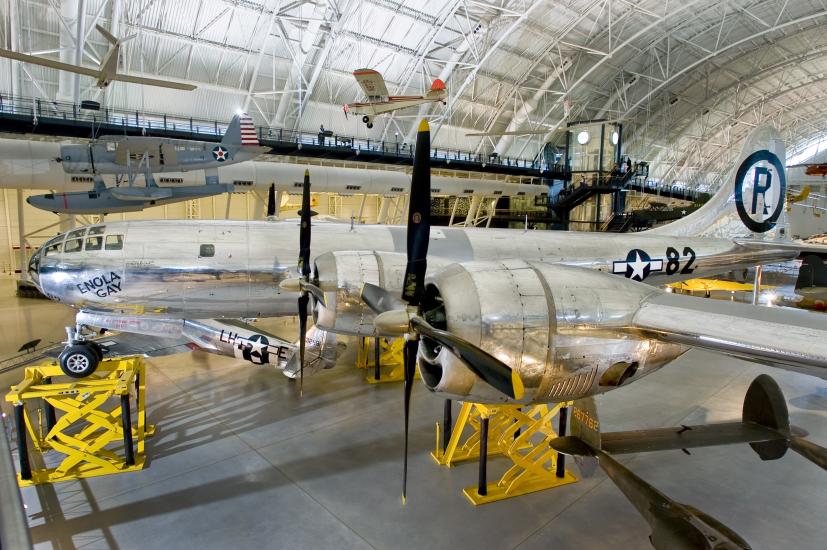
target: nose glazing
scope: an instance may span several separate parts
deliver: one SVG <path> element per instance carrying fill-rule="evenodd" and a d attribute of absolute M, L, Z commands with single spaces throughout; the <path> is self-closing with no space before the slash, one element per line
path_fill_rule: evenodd
<path fill-rule="evenodd" d="M 29 262 L 27 273 L 28 272 L 29 279 L 42 291 L 40 287 L 39 280 L 39 270 L 41 257 L 43 252 L 43 248 L 41 247 L 34 253 Z"/>

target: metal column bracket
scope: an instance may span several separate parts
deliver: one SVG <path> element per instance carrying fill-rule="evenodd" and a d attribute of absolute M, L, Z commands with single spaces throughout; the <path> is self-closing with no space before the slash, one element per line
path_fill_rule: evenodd
<path fill-rule="evenodd" d="M 558 469 L 558 455 L 547 443 L 558 436 L 552 425 L 552 421 L 566 404 L 551 406 L 545 404 L 520 406 L 514 405 L 490 406 L 464 402 L 445 448 L 439 433 L 442 427 L 437 422 L 437 448 L 431 455 L 440 465 L 451 466 L 460 462 L 480 458 L 480 449 L 484 446 L 482 430 L 484 417 L 488 419 L 488 439 L 485 460 L 490 456 L 503 455 L 513 464 L 496 482 L 487 483 L 487 468 L 480 467 L 480 485 L 463 489 L 467 498 L 475 505 L 483 504 L 576 482 L 578 478 L 563 468 Z"/>
<path fill-rule="evenodd" d="M 25 378 L 6 395 L 6 401 L 13 403 L 19 420 L 17 433 L 20 468 L 19 482 L 21 486 L 69 480 L 138 470 L 143 468 L 145 461 L 145 438 L 154 434 L 154 426 L 146 426 L 145 399 L 145 366 L 140 356 L 112 359 L 103 359 L 93 376 L 81 379 L 66 379 L 57 363 L 49 361 L 37 366 L 25 368 Z M 27 439 L 31 440 L 31 449 L 40 455 L 58 453 L 65 456 L 55 468 L 35 467 L 46 463 L 45 456 L 30 456 Z M 137 415 L 133 416 L 131 404 L 134 397 Z M 55 420 L 51 410 L 63 412 Z M 49 456 L 48 463 L 54 464 L 57 457 Z"/>
<path fill-rule="evenodd" d="M 403 358 L 404 338 L 398 338 L 390 340 L 384 338 L 379 338 L 379 344 L 380 348 L 378 356 L 379 362 L 379 368 L 377 369 L 376 355 L 375 350 L 376 338 L 360 338 L 356 364 L 357 368 L 366 369 L 366 381 L 372 384 L 390 382 L 399 382 L 404 380 Z M 420 379 L 418 368 L 415 372 L 415 379 Z"/>

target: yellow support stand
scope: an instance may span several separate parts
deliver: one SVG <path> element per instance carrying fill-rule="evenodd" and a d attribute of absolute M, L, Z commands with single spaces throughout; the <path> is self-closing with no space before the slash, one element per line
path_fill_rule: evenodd
<path fill-rule="evenodd" d="M 451 466 L 457 463 L 479 458 L 484 448 L 484 457 L 480 463 L 480 482 L 477 486 L 464 488 L 463 492 L 473 504 L 478 505 L 497 501 L 576 482 L 577 478 L 563 467 L 563 461 L 558 462 L 558 454 L 547 444 L 558 435 L 552 427 L 552 420 L 567 403 L 551 407 L 545 404 L 520 406 L 514 405 L 504 405 L 492 406 L 473 403 L 463 403 L 447 444 L 443 451 L 439 423 L 437 423 L 437 444 L 432 456 L 440 465 Z M 493 483 L 487 483 L 486 457 L 502 455 L 511 461 L 512 465 L 499 480 Z M 489 436 L 483 439 L 484 429 Z"/>
<path fill-rule="evenodd" d="M 14 404 L 20 466 L 19 482 L 21 486 L 62 481 L 139 470 L 143 468 L 145 461 L 145 438 L 154 434 L 154 426 L 146 426 L 145 399 L 145 367 L 141 356 L 102 360 L 95 373 L 87 378 L 77 379 L 65 377 L 57 362 L 47 362 L 37 366 L 25 368 L 25 378 L 6 395 L 6 401 Z M 26 434 L 33 443 L 33 450 L 41 454 L 51 450 L 66 456 L 55 468 L 31 468 Z M 134 389 L 138 421 L 133 426 L 130 399 Z M 60 410 L 64 413 L 56 419 L 55 410 Z"/>
<path fill-rule="evenodd" d="M 403 360 L 404 338 L 397 338 L 390 340 L 383 338 L 379 338 L 380 346 L 379 362 L 380 368 L 376 370 L 375 338 L 361 338 L 357 355 L 357 368 L 366 369 L 366 381 L 371 384 L 391 382 L 399 382 L 404 380 L 404 367 Z M 415 380 L 420 378 L 418 369 L 415 369 Z"/>

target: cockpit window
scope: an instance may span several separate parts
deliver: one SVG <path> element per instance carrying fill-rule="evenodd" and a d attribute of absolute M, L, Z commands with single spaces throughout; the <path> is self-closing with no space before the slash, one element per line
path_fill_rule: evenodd
<path fill-rule="evenodd" d="M 103 243 L 103 236 L 90 236 L 86 238 L 85 249 L 87 251 L 97 251 L 102 249 Z"/>
<path fill-rule="evenodd" d="M 89 228 L 88 233 L 89 236 L 96 235 L 103 235 L 105 231 L 105 226 L 96 226 Z"/>
<path fill-rule="evenodd" d="M 64 253 L 68 253 L 77 252 L 81 250 L 83 241 L 80 237 L 76 239 L 70 239 L 66 241 L 64 248 Z"/>
<path fill-rule="evenodd" d="M 85 234 L 86 230 L 86 228 L 82 228 L 82 229 L 75 230 L 68 233 L 67 238 L 67 239 L 71 239 L 81 237 Z"/>
<path fill-rule="evenodd" d="M 59 253 L 62 247 L 62 242 L 58 242 L 55 244 L 49 245 L 45 247 L 44 255 L 47 256 Z"/>
<path fill-rule="evenodd" d="M 105 241 L 105 250 L 121 250 L 123 247 L 123 235 L 107 235 Z"/>
<path fill-rule="evenodd" d="M 212 244 L 200 244 L 199 257 L 213 257 L 215 254 L 215 246 Z"/>

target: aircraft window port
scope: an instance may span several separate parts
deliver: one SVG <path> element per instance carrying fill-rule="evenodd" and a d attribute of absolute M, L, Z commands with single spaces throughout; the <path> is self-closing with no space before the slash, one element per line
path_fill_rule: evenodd
<path fill-rule="evenodd" d="M 122 250 L 123 246 L 123 235 L 107 235 L 105 241 L 105 250 Z"/>
<path fill-rule="evenodd" d="M 46 247 L 44 254 L 46 256 L 47 256 L 60 252 L 60 250 L 62 246 L 62 242 L 55 244 Z"/>
<path fill-rule="evenodd" d="M 361 189 L 361 185 L 346 185 L 346 189 L 349 190 L 359 190 Z"/>
<path fill-rule="evenodd" d="M 86 238 L 85 249 L 87 251 L 97 251 L 102 249 L 103 243 L 103 236 L 91 236 Z"/>
<path fill-rule="evenodd" d="M 200 244 L 199 257 L 214 257 L 215 253 L 215 245 L 211 244 Z"/>
<path fill-rule="evenodd" d="M 392 187 L 391 190 L 393 192 L 404 192 L 404 188 L 398 187 Z"/>
<path fill-rule="evenodd" d="M 89 228 L 88 233 L 89 236 L 96 235 L 103 235 L 105 231 L 105 226 L 97 226 Z"/>
<path fill-rule="evenodd" d="M 83 237 L 86 231 L 86 228 L 82 228 L 84 229 L 80 229 L 69 232 L 67 236 L 67 239 L 72 239 L 76 238 Z"/>
<path fill-rule="evenodd" d="M 52 193 L 48 193 L 44 195 L 44 198 L 48 200 L 53 200 L 54 198 L 54 194 Z"/>
<path fill-rule="evenodd" d="M 83 239 L 78 238 L 76 239 L 71 239 L 66 241 L 64 249 L 64 253 L 68 253 L 79 252 L 82 247 Z"/>
<path fill-rule="evenodd" d="M 434 193 L 440 193 L 441 191 L 441 189 L 439 188 L 431 188 L 431 192 Z"/>
<path fill-rule="evenodd" d="M 465 194 L 473 194 L 474 190 L 472 189 L 464 189 L 463 192 Z"/>

